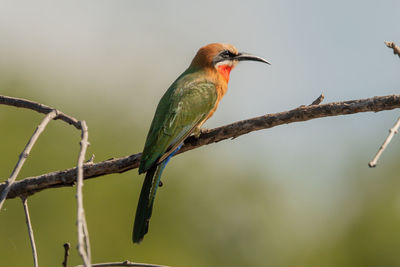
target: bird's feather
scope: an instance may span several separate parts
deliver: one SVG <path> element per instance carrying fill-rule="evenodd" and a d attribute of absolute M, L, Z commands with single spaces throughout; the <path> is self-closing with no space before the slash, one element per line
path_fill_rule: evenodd
<path fill-rule="evenodd" d="M 174 82 L 161 99 L 153 119 L 146 141 L 139 168 L 139 173 L 145 172 L 154 164 L 166 153 L 173 151 L 173 147 L 178 145 L 183 142 L 185 138 L 193 132 L 195 128 L 205 120 L 210 112 L 216 104 L 217 99 L 217 95 L 214 83 L 202 77 L 197 72 L 191 73 L 185 72 Z M 195 77 L 200 76 L 200 78 Z"/>
<path fill-rule="evenodd" d="M 161 99 L 152 122 L 143 151 L 139 169 L 139 173 L 147 171 L 138 204 L 135 219 L 133 233 L 133 242 L 139 243 L 147 232 L 154 202 L 155 197 L 160 181 L 162 172 L 169 160 L 179 149 L 186 138 L 199 126 L 207 119 L 210 112 L 215 106 L 218 98 L 214 83 L 204 78 L 204 76 L 189 69 L 184 73 L 174 82 Z"/>

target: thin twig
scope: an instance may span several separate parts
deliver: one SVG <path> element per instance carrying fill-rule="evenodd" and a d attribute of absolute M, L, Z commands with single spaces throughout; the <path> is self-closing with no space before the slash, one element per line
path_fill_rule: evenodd
<path fill-rule="evenodd" d="M 85 250 L 87 254 L 88 259 L 89 259 L 91 265 L 91 250 L 90 246 L 89 233 L 86 218 L 85 212 L 83 215 L 83 226 L 82 224 L 83 234 L 84 238 Z M 82 184 L 83 182 L 83 176 L 82 178 Z"/>
<path fill-rule="evenodd" d="M 86 163 L 93 163 L 95 158 L 95 156 L 93 153 L 89 160 L 86 161 Z"/>
<path fill-rule="evenodd" d="M 68 259 L 69 255 L 70 243 L 66 242 L 68 243 L 64 243 L 63 248 L 64 246 L 64 259 L 62 263 L 63 267 L 67 267 Z"/>
<path fill-rule="evenodd" d="M 90 245 L 87 227 L 84 209 L 83 206 L 83 196 L 82 192 L 83 182 L 83 165 L 87 148 L 89 144 L 88 139 L 88 130 L 85 120 L 80 121 L 82 131 L 80 145 L 80 151 L 78 159 L 77 168 L 77 189 L 76 193 L 77 203 L 77 218 L 78 240 L 78 251 L 84 263 L 84 267 L 91 267 L 91 258 Z"/>
<path fill-rule="evenodd" d="M 34 239 L 33 229 L 31 223 L 28 206 L 26 197 L 21 197 L 24 209 L 26 222 L 31 245 L 32 252 L 34 264 L 34 267 L 38 267 L 38 260 L 36 247 Z"/>
<path fill-rule="evenodd" d="M 385 149 L 392 139 L 395 134 L 398 133 L 398 130 L 400 126 L 400 117 L 399 117 L 396 122 L 394 126 L 389 130 L 389 134 L 380 148 L 373 159 L 368 163 L 368 166 L 372 168 L 377 166 L 377 162 Z"/>
<path fill-rule="evenodd" d="M 169 267 L 164 265 L 159 265 L 144 263 L 136 263 L 128 261 L 123 261 L 125 262 L 115 262 L 101 263 L 93 264 L 92 267 L 99 267 L 118 266 L 127 266 L 144 267 Z M 83 267 L 83 265 L 78 265 L 80 266 L 74 266 L 77 267 Z"/>
<path fill-rule="evenodd" d="M 22 153 L 20 154 L 19 159 L 11 175 L 5 183 L 5 188 L 2 192 L 0 196 L 0 211 L 1 209 L 3 204 L 9 192 L 19 173 L 32 148 L 40 135 L 44 130 L 49 122 L 56 117 L 57 114 L 55 110 L 53 110 L 45 116 L 45 117 L 36 129 L 25 147 Z"/>
<path fill-rule="evenodd" d="M 386 42 L 385 40 L 384 44 L 385 43 L 387 47 L 393 49 L 393 53 L 396 54 L 400 57 L 400 47 L 398 46 L 393 42 Z"/>
<path fill-rule="evenodd" d="M 270 114 L 241 121 L 220 127 L 203 131 L 198 138 L 192 136 L 185 140 L 184 145 L 177 154 L 206 145 L 246 134 L 254 131 L 271 128 L 277 126 L 297 122 L 306 121 L 318 118 L 333 116 L 346 115 L 362 112 L 376 112 L 400 108 L 400 94 L 395 95 L 380 96 L 364 99 L 307 106 L 304 106 L 280 113 Z M 35 177 L 29 177 L 20 181 L 16 181 L 12 186 L 7 198 L 14 198 L 23 195 L 31 195 L 45 189 L 59 187 L 70 186 L 74 185 L 77 176 L 75 167 L 65 170 L 57 171 L 45 174 Z M 87 179 L 114 173 L 121 173 L 138 167 L 140 161 L 141 153 L 119 158 L 112 159 L 96 163 L 89 163 L 84 165 L 84 179 Z M 0 186 L 0 193 L 4 188 L 5 184 L 3 182 Z"/>
<path fill-rule="evenodd" d="M 320 96 L 311 103 L 311 105 L 318 105 L 324 100 L 324 96 L 322 93 Z"/>
<path fill-rule="evenodd" d="M 72 125 L 76 128 L 80 130 L 80 125 L 78 120 L 54 108 L 38 103 L 33 101 L 20 98 L 6 96 L 0 95 L 0 104 L 2 104 L 12 106 L 29 109 L 36 111 L 40 113 L 47 114 L 53 111 L 56 111 L 57 115 L 54 119 L 56 120 L 59 119 L 67 123 Z"/>

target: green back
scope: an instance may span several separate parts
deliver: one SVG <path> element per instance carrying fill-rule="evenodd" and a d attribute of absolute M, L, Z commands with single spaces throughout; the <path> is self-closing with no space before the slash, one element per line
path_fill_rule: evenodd
<path fill-rule="evenodd" d="M 197 126 L 204 120 L 215 105 L 217 100 L 217 94 L 214 83 L 206 78 L 205 73 L 201 70 L 195 71 L 188 69 L 173 83 L 163 96 L 158 105 L 147 137 L 139 168 L 139 173 L 145 172 L 171 147 L 182 142 L 194 129 Z"/>

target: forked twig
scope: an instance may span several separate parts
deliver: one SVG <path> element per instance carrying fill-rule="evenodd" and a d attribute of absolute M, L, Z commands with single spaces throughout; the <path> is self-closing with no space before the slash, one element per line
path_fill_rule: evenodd
<path fill-rule="evenodd" d="M 36 247 L 34 239 L 33 229 L 31 223 L 28 206 L 26 197 L 21 197 L 24 209 L 26 222 L 31 245 L 32 252 L 34 263 L 34 267 L 38 267 L 38 260 Z"/>
<path fill-rule="evenodd" d="M 60 119 L 74 126 L 74 127 L 82 131 L 80 145 L 81 147 L 78 159 L 77 168 L 77 192 L 76 196 L 77 200 L 77 217 L 78 239 L 78 250 L 84 262 L 85 266 L 91 267 L 91 256 L 89 239 L 88 234 L 88 230 L 83 207 L 83 198 L 82 194 L 83 178 L 83 165 L 88 144 L 88 135 L 87 126 L 85 121 L 79 121 L 74 118 L 48 106 L 32 101 L 13 97 L 3 96 L 0 95 L 0 104 L 30 109 L 42 113 L 47 114 L 43 120 L 39 125 L 22 153 L 18 162 L 10 177 L 6 182 L 5 187 L 1 192 L 0 201 L 0 210 L 20 170 L 36 141 L 47 125 L 52 119 Z M 23 194 L 22 197 L 26 198 L 27 194 Z"/>
<path fill-rule="evenodd" d="M 389 130 L 389 134 L 380 148 L 373 159 L 368 163 L 368 166 L 372 168 L 372 167 L 376 167 L 377 163 L 377 162 L 385 149 L 392 139 L 395 134 L 398 133 L 398 130 L 400 126 L 400 117 L 399 117 L 396 122 L 394 126 Z"/>
<path fill-rule="evenodd" d="M 0 211 L 10 190 L 12 185 L 17 177 L 20 171 L 32 148 L 40 135 L 44 130 L 49 122 L 57 116 L 57 111 L 53 110 L 45 116 L 45 117 L 42 121 L 38 126 L 25 147 L 22 153 L 20 154 L 19 159 L 11 175 L 6 182 L 6 186 L 4 190 L 2 192 L 0 196 Z"/>

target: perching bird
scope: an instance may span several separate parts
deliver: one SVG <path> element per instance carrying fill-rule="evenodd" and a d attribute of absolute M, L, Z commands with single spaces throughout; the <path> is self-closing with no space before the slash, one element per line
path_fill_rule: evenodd
<path fill-rule="evenodd" d="M 133 233 L 133 243 L 141 242 L 148 229 L 156 192 L 159 186 L 162 172 L 169 160 L 179 149 L 187 137 L 192 134 L 199 135 L 202 124 L 213 115 L 220 101 L 226 92 L 229 79 L 230 71 L 236 66 L 239 61 L 257 61 L 269 64 L 265 59 L 246 53 L 241 53 L 231 44 L 213 43 L 200 48 L 187 70 L 176 79 L 163 96 L 158 105 L 146 140 L 139 167 L 139 174 L 147 172 L 142 188 L 135 217 Z"/>

